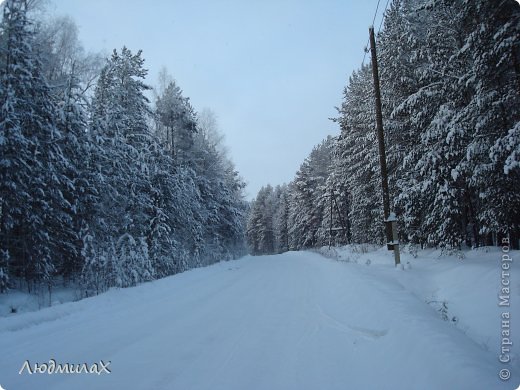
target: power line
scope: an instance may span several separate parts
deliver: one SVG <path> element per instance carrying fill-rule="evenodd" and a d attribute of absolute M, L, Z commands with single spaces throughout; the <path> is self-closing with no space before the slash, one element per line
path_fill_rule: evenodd
<path fill-rule="evenodd" d="M 384 11 L 383 10 L 383 15 L 382 15 L 380 24 L 378 29 L 378 33 L 380 32 L 384 19 L 386 11 L 387 11 L 387 8 L 389 4 L 390 0 L 387 0 Z"/>
<path fill-rule="evenodd" d="M 374 13 L 373 20 L 371 25 L 373 26 L 377 15 L 378 7 L 379 9 L 380 0 L 378 0 L 376 8 Z M 364 48 L 365 53 L 363 58 L 362 65 L 363 67 L 364 63 L 368 49 L 369 40 L 367 40 L 367 42 Z"/>
<path fill-rule="evenodd" d="M 379 9 L 380 0 L 378 0 L 378 1 L 374 15 L 372 23 L 372 27 L 373 26 L 377 15 L 378 7 Z"/>
<path fill-rule="evenodd" d="M 384 20 L 384 16 L 388 7 L 390 0 L 387 0 L 385 7 L 385 8 L 381 17 L 381 21 L 378 30 L 378 34 L 380 31 Z M 364 64 L 364 62 L 366 58 L 366 55 L 369 51 L 368 45 L 369 43 L 369 38 L 368 38 L 364 48 L 364 58 L 363 56 L 362 67 Z M 374 23 L 377 16 L 377 12 L 379 8 L 380 2 L 380 0 L 378 0 L 374 14 L 372 24 L 374 27 Z"/>

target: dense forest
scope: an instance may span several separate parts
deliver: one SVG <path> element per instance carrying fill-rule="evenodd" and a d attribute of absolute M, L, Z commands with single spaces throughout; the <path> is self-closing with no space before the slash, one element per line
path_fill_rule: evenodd
<path fill-rule="evenodd" d="M 71 283 L 80 287 L 83 296 L 97 294 L 111 287 L 126 287 L 245 254 L 268 254 L 327 245 L 384 242 L 381 180 L 376 133 L 372 69 L 365 61 L 349 78 L 335 121 L 342 131 L 338 137 L 329 137 L 314 148 L 289 185 L 263 187 L 250 205 L 243 198 L 244 183 L 224 149 L 215 116 L 209 109 L 197 112 L 167 69 L 161 72 L 157 88 L 149 86 L 143 53 L 123 47 L 107 58 L 95 53 L 86 53 L 79 41 L 75 22 L 68 18 L 43 18 L 36 7 L 41 3 L 34 0 L 7 0 L 1 5 L 0 48 L 0 293 L 14 287 L 50 291 L 56 283 Z M 393 0 L 387 10 L 377 40 L 392 211 L 398 215 L 400 241 L 414 245 L 454 249 L 496 244 L 500 237 L 509 237 L 514 248 L 518 246 L 520 223 L 520 6 L 513 0 Z"/>
<path fill-rule="evenodd" d="M 377 51 L 382 93 L 383 116 L 392 210 L 398 215 L 400 242 L 423 246 L 436 246 L 449 249 L 498 244 L 500 237 L 509 237 L 513 246 L 518 248 L 520 225 L 520 5 L 513 0 L 393 0 L 384 16 L 384 26 L 377 35 Z M 384 238 L 382 196 L 375 114 L 373 79 L 371 65 L 363 63 L 351 76 L 345 88 L 337 122 L 342 130 L 338 137 L 328 139 L 314 148 L 289 185 L 262 188 L 253 203 L 247 229 L 247 239 L 253 254 L 273 253 L 332 244 L 361 243 L 383 244 Z"/>
<path fill-rule="evenodd" d="M 225 152 L 214 114 L 208 110 L 197 113 L 174 80 L 165 70 L 161 74 L 159 86 L 153 90 L 144 81 L 147 74 L 143 54 L 124 47 L 105 59 L 98 54 L 86 53 L 77 37 L 77 28 L 70 18 L 39 19 L 35 1 L 8 0 L 2 4 L 3 15 L 0 31 L 0 292 L 12 287 L 23 287 L 31 291 L 52 288 L 57 281 L 71 282 L 81 286 L 83 295 L 97 294 L 113 286 L 126 287 L 218 261 L 237 257 L 245 254 L 244 233 L 248 204 L 244 201 L 242 191 L 245 185 Z"/>

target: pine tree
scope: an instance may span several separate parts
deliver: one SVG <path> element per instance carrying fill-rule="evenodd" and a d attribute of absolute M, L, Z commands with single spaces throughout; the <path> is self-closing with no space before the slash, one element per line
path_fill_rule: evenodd
<path fill-rule="evenodd" d="M 289 214 L 290 210 L 289 195 L 289 191 L 288 186 L 285 184 L 277 188 L 279 193 L 277 201 L 277 205 L 273 219 L 273 224 L 276 240 L 276 244 L 275 251 L 278 253 L 282 253 L 289 250 Z"/>
<path fill-rule="evenodd" d="M 183 165 L 191 165 L 190 151 L 194 142 L 193 136 L 196 131 L 196 118 L 194 110 L 191 105 L 188 98 L 183 97 L 181 88 L 172 81 L 166 88 L 161 96 L 158 97 L 156 104 L 157 109 L 156 113 L 158 122 L 162 128 L 163 138 L 176 164 Z"/>
<path fill-rule="evenodd" d="M 50 286 L 56 267 L 51 255 L 56 252 L 67 251 L 63 239 L 71 225 L 70 207 L 61 190 L 71 185 L 64 173 L 68 163 L 60 147 L 60 141 L 63 136 L 56 125 L 56 107 L 55 102 L 41 73 L 41 63 L 33 47 L 34 34 L 27 16 L 27 2 L 20 0 L 10 0 L 5 3 L 2 25 L 2 35 L 7 43 L 2 59 L 0 99 L 2 103 L 0 115 L 0 145 L 3 158 L 0 169 L 1 219 L 2 230 L 1 247 L 9 252 L 11 259 L 11 271 L 16 276 L 25 278 L 30 289 L 32 284 L 44 281 Z"/>
<path fill-rule="evenodd" d="M 349 205 L 347 218 L 350 222 L 350 233 L 354 242 L 359 243 L 368 242 L 383 243 L 383 221 L 380 171 L 375 128 L 372 79 L 371 71 L 367 65 L 353 74 L 344 93 L 344 100 L 339 112 L 340 116 L 339 121 L 341 128 L 341 133 L 337 143 L 335 175 L 338 179 L 338 185 L 348 191 L 348 195 L 343 195 L 343 202 Z"/>
<path fill-rule="evenodd" d="M 10 286 L 9 273 L 9 254 L 7 250 L 0 250 L 0 293 L 6 293 Z"/>
<path fill-rule="evenodd" d="M 289 236 L 289 246 L 293 249 L 309 248 L 315 246 L 324 244 L 327 234 L 321 228 L 327 202 L 326 195 L 326 179 L 330 172 L 332 157 L 332 149 L 334 140 L 329 137 L 313 149 L 309 156 L 301 166 L 293 182 L 291 183 Z"/>
<path fill-rule="evenodd" d="M 121 253 L 148 256 L 148 247 L 154 240 L 153 234 L 158 233 L 150 222 L 161 213 L 152 197 L 154 191 L 151 187 L 151 178 L 155 173 L 154 151 L 158 148 L 148 126 L 150 111 L 144 92 L 149 88 L 142 81 L 146 75 L 140 51 L 134 55 L 125 46 L 120 53 L 114 51 L 110 59 L 102 70 L 96 89 L 93 101 L 90 127 L 94 141 L 89 163 L 95 174 L 96 180 L 103 183 L 103 189 L 98 199 L 97 214 L 93 216 L 94 222 L 90 228 L 101 250 L 108 245 L 101 240 L 117 242 L 116 249 L 117 255 L 111 263 L 114 270 L 112 280 L 122 287 L 152 278 L 155 273 L 146 266 L 147 272 L 124 268 L 127 267 L 141 267 L 150 261 L 149 257 L 138 260 L 127 261 L 121 258 Z M 132 272 L 132 278 L 128 277 L 128 272 Z"/>
<path fill-rule="evenodd" d="M 275 239 L 273 225 L 273 188 L 269 185 L 261 188 L 256 198 L 252 204 L 247 226 L 247 238 L 250 251 L 253 255 L 273 254 L 275 249 Z"/>
<path fill-rule="evenodd" d="M 116 281 L 117 287 L 125 287 L 134 286 L 142 282 L 154 279 L 154 271 L 148 255 L 148 247 L 143 237 L 136 240 L 129 234 L 123 234 L 118 240 L 116 246 L 117 261 L 118 263 Z"/>
<path fill-rule="evenodd" d="M 106 282 L 108 282 L 106 273 L 107 269 L 106 258 L 101 253 L 99 246 L 94 243 L 94 237 L 88 233 L 83 236 L 82 256 L 84 260 L 81 272 L 81 284 L 85 292 L 85 296 L 89 296 L 95 294 L 97 295 L 104 291 L 109 287 Z"/>
<path fill-rule="evenodd" d="M 73 66 L 62 100 L 58 101 L 57 114 L 57 125 L 63 135 L 60 145 L 67 162 L 64 173 L 67 180 L 67 187 L 60 189 L 66 201 L 68 212 L 71 216 L 71 223 L 67 226 L 63 226 L 62 233 L 60 240 L 64 245 L 64 249 L 60 254 L 61 260 L 58 265 L 58 272 L 65 277 L 72 278 L 80 274 L 83 264 L 83 259 L 81 255 L 82 241 L 82 231 L 87 230 L 92 217 L 90 212 L 95 206 L 98 189 L 88 163 L 85 165 L 85 157 L 89 155 L 91 147 L 87 131 L 87 115 L 83 107 L 86 103 L 80 91 Z"/>
<path fill-rule="evenodd" d="M 465 158 L 457 169 L 457 174 L 462 171 L 468 175 L 468 185 L 474 193 L 469 212 L 474 215 L 473 244 L 478 245 L 489 241 L 489 232 L 510 235 L 511 241 L 515 246 L 520 233 L 519 195 L 520 172 L 517 155 L 520 143 L 520 114 L 516 108 L 520 103 L 520 5 L 513 1 L 502 1 L 497 5 L 484 1 L 475 1 L 460 8 L 461 25 L 465 32 L 465 42 L 457 56 L 467 58 L 471 65 L 460 79 L 460 84 L 470 88 L 471 94 L 461 116 L 473 130 L 473 134 L 465 149 Z"/>

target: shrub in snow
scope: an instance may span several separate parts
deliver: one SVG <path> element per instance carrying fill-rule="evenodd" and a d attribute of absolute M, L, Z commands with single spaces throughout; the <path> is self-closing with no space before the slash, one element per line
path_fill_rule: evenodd
<path fill-rule="evenodd" d="M 418 254 L 417 256 L 418 247 L 416 244 L 410 243 L 403 246 L 402 252 L 404 253 L 408 253 L 414 257 L 415 258 L 417 258 Z"/>
<path fill-rule="evenodd" d="M 361 254 L 365 254 L 369 252 L 369 245 L 367 244 L 357 244 L 359 245 L 354 244 L 353 246 L 352 244 L 352 252 L 354 253 Z"/>
<path fill-rule="evenodd" d="M 435 307 L 439 313 L 441 318 L 445 321 L 449 321 L 455 323 L 455 324 L 458 322 L 458 318 L 455 316 L 450 316 L 448 308 L 448 304 L 447 301 L 438 301 L 434 300 L 432 301 L 428 301 L 427 303 Z"/>
<path fill-rule="evenodd" d="M 441 304 L 439 309 L 438 310 L 441 316 L 441 317 L 444 321 L 448 321 L 449 320 L 447 302 L 445 301 L 444 300 Z"/>

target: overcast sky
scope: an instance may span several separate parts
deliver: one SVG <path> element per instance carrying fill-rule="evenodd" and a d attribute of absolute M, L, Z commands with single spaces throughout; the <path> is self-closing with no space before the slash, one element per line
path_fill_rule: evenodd
<path fill-rule="evenodd" d="M 268 183 L 275 185 L 290 181 L 313 147 L 328 135 L 337 135 L 340 129 L 328 119 L 337 115 L 334 107 L 340 105 L 344 86 L 353 70 L 360 66 L 377 0 L 267 0 L 206 1 L 148 0 L 51 0 L 56 15 L 70 15 L 79 27 L 80 39 L 87 50 L 110 52 L 125 45 L 134 52 L 142 48 L 145 65 L 149 71 L 148 84 L 157 85 L 157 73 L 165 66 L 198 112 L 207 107 L 217 114 L 220 129 L 225 135 L 226 143 L 237 169 L 248 184 L 246 197 L 253 198 L 261 186 Z M 386 1 L 382 0 L 375 25 L 377 30 Z"/>

